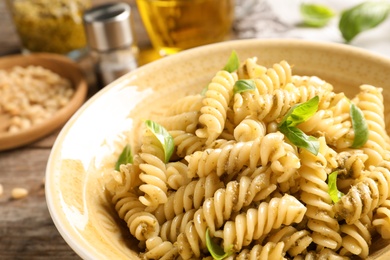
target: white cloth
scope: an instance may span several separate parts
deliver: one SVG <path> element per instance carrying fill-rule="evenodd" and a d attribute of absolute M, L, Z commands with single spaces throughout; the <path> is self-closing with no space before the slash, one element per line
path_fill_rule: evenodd
<path fill-rule="evenodd" d="M 296 38 L 344 43 L 342 36 L 338 28 L 338 24 L 341 12 L 346 9 L 356 5 L 362 2 L 361 0 L 328 0 L 304 1 L 312 3 L 322 4 L 333 9 L 336 13 L 327 26 L 320 28 L 311 28 L 301 26 L 302 19 L 300 14 L 299 7 L 303 1 L 299 0 L 243 0 L 249 8 L 245 10 L 239 9 L 240 13 L 236 17 L 234 27 L 237 37 L 241 39 L 248 38 Z M 390 16 L 385 21 L 376 27 L 358 35 L 348 44 L 366 49 L 373 52 L 390 58 Z"/>

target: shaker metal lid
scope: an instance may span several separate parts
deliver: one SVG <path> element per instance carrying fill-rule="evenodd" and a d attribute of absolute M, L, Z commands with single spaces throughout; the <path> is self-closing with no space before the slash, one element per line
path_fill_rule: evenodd
<path fill-rule="evenodd" d="M 110 4 L 105 4 L 94 7 L 86 11 L 83 16 L 84 23 L 87 39 L 90 47 L 99 51 L 107 51 L 112 49 L 124 47 L 132 44 L 134 40 L 130 17 L 131 13 L 131 9 L 129 5 L 125 3 L 108 3 Z"/>

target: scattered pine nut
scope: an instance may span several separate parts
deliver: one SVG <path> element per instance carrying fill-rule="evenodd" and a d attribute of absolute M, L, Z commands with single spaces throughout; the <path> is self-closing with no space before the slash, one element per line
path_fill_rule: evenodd
<path fill-rule="evenodd" d="M 28 190 L 24 188 L 13 188 L 11 192 L 11 197 L 14 199 L 21 199 L 27 196 L 28 194 Z"/>

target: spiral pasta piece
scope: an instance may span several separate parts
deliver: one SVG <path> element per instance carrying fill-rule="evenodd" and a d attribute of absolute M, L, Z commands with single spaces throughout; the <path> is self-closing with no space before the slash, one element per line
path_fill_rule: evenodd
<path fill-rule="evenodd" d="M 266 165 L 270 163 L 273 170 L 276 174 L 280 175 L 280 181 L 286 180 L 301 166 L 296 152 L 293 147 L 284 141 L 284 135 L 278 132 L 265 135 L 261 140 L 257 139 L 253 141 L 245 142 L 239 142 L 232 144 L 228 144 L 222 148 L 212 149 L 207 149 L 193 153 L 193 154 L 185 157 L 188 163 L 188 177 L 192 178 L 196 176 L 203 177 L 215 171 L 219 177 L 224 174 L 234 175 L 241 171 L 245 166 L 254 169 L 260 165 Z"/>
<path fill-rule="evenodd" d="M 240 79 L 244 79 L 257 78 L 259 77 L 267 71 L 267 68 L 257 63 L 257 57 L 251 57 L 242 62 L 237 72 L 239 80 Z"/>
<path fill-rule="evenodd" d="M 313 240 L 311 234 L 308 230 L 298 230 L 292 226 L 287 226 L 282 228 L 276 232 L 272 233 L 267 239 L 267 243 L 271 242 L 274 243 L 278 243 L 283 242 L 284 245 L 283 250 L 284 254 L 287 252 L 289 256 L 294 257 L 299 255 L 305 252 Z"/>
<path fill-rule="evenodd" d="M 375 167 L 371 166 L 368 170 L 367 176 L 363 177 L 359 182 L 352 186 L 346 195 L 342 196 L 340 200 L 333 206 L 337 215 L 345 220 L 347 224 L 353 224 L 357 221 L 371 212 L 385 201 L 389 196 L 389 188 L 390 172 L 388 169 L 381 166 Z"/>
<path fill-rule="evenodd" d="M 144 259 L 160 259 L 165 260 L 176 259 L 179 254 L 178 253 L 178 249 L 171 242 L 167 241 L 163 241 L 160 237 L 156 236 L 150 238 L 146 240 L 146 252 L 140 256 Z"/>
<path fill-rule="evenodd" d="M 174 190 L 178 190 L 181 187 L 188 184 L 192 180 L 187 177 L 187 172 L 188 168 L 186 164 L 180 161 L 176 161 L 178 162 L 171 162 L 167 164 L 166 165 L 166 171 L 167 183 L 168 187 Z"/>
<path fill-rule="evenodd" d="M 258 245 L 260 244 L 255 245 L 250 249 L 244 249 L 238 254 L 234 256 L 234 259 L 239 260 L 256 260 L 260 259 L 265 260 L 269 259 L 272 260 L 283 260 L 288 259 L 284 257 L 285 254 L 283 250 L 284 246 L 283 242 L 274 243 L 272 242 L 268 242 L 264 246 Z"/>
<path fill-rule="evenodd" d="M 187 133 L 186 131 L 180 130 L 172 130 L 174 131 L 169 131 L 174 140 L 175 148 L 176 146 L 176 153 L 180 158 L 184 158 L 187 155 L 193 154 L 195 151 L 199 151 L 202 150 L 205 144 L 205 139 L 202 139 L 196 136 L 195 134 L 191 133 Z"/>
<path fill-rule="evenodd" d="M 350 150 L 341 152 L 336 155 L 336 160 L 338 165 L 337 169 L 338 173 L 338 180 L 337 185 L 339 190 L 348 192 L 349 188 L 356 183 L 356 181 L 363 177 L 365 170 L 365 163 L 369 156 L 361 150 Z"/>
<path fill-rule="evenodd" d="M 111 181 L 107 183 L 106 188 L 112 195 L 111 200 L 119 217 L 125 221 L 131 234 L 140 241 L 144 241 L 150 237 L 157 235 L 161 229 L 155 216 L 145 211 L 145 206 L 140 201 L 136 193 L 134 188 L 137 187 L 140 180 L 137 178 L 139 170 L 136 164 L 122 164 L 119 172 Z M 135 158 L 134 162 L 138 162 L 138 158 Z"/>
<path fill-rule="evenodd" d="M 247 91 L 242 94 L 238 93 L 234 95 L 234 102 L 233 107 L 235 124 L 237 124 L 245 118 L 249 116 L 257 118 L 259 120 L 263 120 L 265 123 L 270 122 L 278 118 L 282 118 L 293 105 L 305 102 L 316 96 L 319 96 L 319 109 L 324 109 L 329 107 L 336 100 L 341 99 L 345 95 L 336 95 L 332 92 L 326 89 L 310 86 L 304 86 L 296 87 L 292 84 L 287 84 L 283 89 L 277 89 L 271 93 L 261 94 L 257 91 Z"/>
<path fill-rule="evenodd" d="M 346 98 L 344 93 L 336 93 L 332 91 L 333 86 L 323 80 L 323 86 L 316 84 L 311 84 L 314 83 L 310 80 L 305 84 L 298 83 L 291 91 L 297 95 L 298 95 L 298 103 L 302 103 L 307 101 L 318 95 L 319 99 L 318 109 L 321 110 L 328 109 L 332 107 L 336 104 L 341 100 Z"/>
<path fill-rule="evenodd" d="M 138 163 L 139 163 L 139 157 L 135 155 L 133 164 L 124 164 L 120 165 L 119 171 L 111 171 L 111 176 L 110 180 L 106 183 L 105 187 L 110 193 L 114 195 L 126 192 L 130 190 L 135 187 L 138 187 L 143 182 L 139 178 L 140 171 Z"/>
<path fill-rule="evenodd" d="M 215 192 L 213 197 L 209 198 L 204 201 L 202 209 L 198 213 L 202 215 L 212 233 L 223 225 L 225 221 L 231 218 L 233 214 L 250 205 L 251 203 L 260 201 L 269 195 L 272 191 L 276 189 L 275 185 L 270 183 L 270 173 L 266 172 L 258 175 L 252 179 L 244 175 L 239 181 L 230 181 L 226 186 L 226 188 L 220 188 Z M 266 190 L 265 194 L 261 193 Z"/>
<path fill-rule="evenodd" d="M 350 117 L 350 105 L 349 101 L 345 98 L 341 98 L 336 102 L 333 101 L 331 106 L 326 109 L 322 109 L 317 111 L 314 116 L 298 126 L 301 130 L 308 134 L 317 136 L 320 135 L 324 135 L 328 144 L 335 147 L 337 149 L 344 149 L 349 147 L 353 144 L 354 135 L 352 127 L 352 123 Z"/>
<path fill-rule="evenodd" d="M 197 129 L 195 133 L 198 137 L 207 139 L 207 144 L 209 144 L 217 138 L 222 132 L 224 128 L 228 106 L 233 95 L 233 87 L 237 79 L 237 73 L 230 73 L 226 71 L 219 71 L 212 80 L 207 89 L 203 102 L 203 106 L 200 110 L 201 114 L 199 118 L 199 123 L 202 127 Z"/>
<path fill-rule="evenodd" d="M 142 135 L 142 139 L 141 152 L 145 154 L 150 154 L 163 161 L 165 160 L 165 153 L 163 148 L 160 142 L 159 141 L 150 129 L 146 128 L 145 128 Z M 142 162 L 142 157 L 141 160 Z"/>
<path fill-rule="evenodd" d="M 287 84 L 291 82 L 291 78 L 292 74 L 291 68 L 287 61 L 283 60 L 281 62 L 273 64 L 272 68 L 268 68 L 266 74 L 261 75 L 260 78 L 261 79 L 267 76 L 270 78 L 273 84 L 273 90 L 280 88 L 284 88 Z M 271 93 L 273 91 L 270 91 L 270 88 L 268 88 Z"/>
<path fill-rule="evenodd" d="M 316 136 L 320 135 L 324 135 L 328 143 L 333 146 L 339 149 L 347 148 L 351 146 L 353 142 L 353 134 L 352 125 L 349 119 L 349 114 L 344 115 L 335 117 L 331 110 L 320 110 L 308 120 L 298 126 L 301 130 L 308 134 Z"/>
<path fill-rule="evenodd" d="M 134 193 L 129 191 L 125 191 L 127 192 L 118 193 L 113 196 L 112 201 L 119 216 L 122 219 L 126 222 L 128 227 L 131 234 L 140 241 L 144 241 L 149 238 L 157 235 L 160 231 L 160 226 L 155 216 L 150 213 L 145 212 L 145 206 L 139 201 L 138 196 Z"/>
<path fill-rule="evenodd" d="M 338 249 L 341 245 L 342 240 L 340 234 L 338 233 L 339 225 L 337 221 L 334 217 L 331 198 L 328 192 L 327 175 L 325 168 L 326 168 L 327 162 L 325 155 L 332 149 L 327 146 L 324 138 L 323 137 L 319 139 L 320 145 L 319 151 L 317 156 L 306 150 L 301 150 L 300 158 L 302 158 L 302 165 L 299 171 L 302 179 L 301 186 L 301 200 L 306 203 L 307 211 L 306 215 L 309 219 L 307 225 L 309 229 L 313 231 L 312 237 L 315 243 L 324 247 L 334 249 Z"/>
<path fill-rule="evenodd" d="M 184 232 L 187 224 L 188 223 L 193 220 L 196 209 L 192 209 L 188 211 L 187 212 L 176 215 L 174 218 L 169 220 L 165 222 L 161 225 L 160 233 L 160 237 L 165 241 L 167 241 L 176 242 L 178 235 Z"/>
<path fill-rule="evenodd" d="M 363 172 L 365 169 L 365 163 L 368 158 L 368 155 L 366 154 L 361 150 L 352 150 L 348 151 L 344 151 L 337 154 L 336 157 L 337 162 L 338 166 L 338 174 L 343 175 L 344 177 L 357 179 L 362 176 Z"/>
<path fill-rule="evenodd" d="M 363 85 L 359 87 L 361 90 L 354 100 L 353 100 L 363 113 L 367 123 L 369 130 L 369 137 L 367 141 L 362 148 L 365 153 L 369 155 L 369 159 L 366 161 L 367 165 L 377 165 L 384 160 L 386 155 L 386 151 L 390 149 L 390 138 L 386 132 L 384 116 L 384 107 L 383 102 L 382 89 L 369 85 Z"/>
<path fill-rule="evenodd" d="M 333 86 L 329 83 L 322 79 L 316 76 L 308 76 L 292 75 L 291 78 L 291 82 L 297 87 L 309 87 L 309 88 L 313 87 L 319 89 L 323 89 L 329 91 L 333 91 Z"/>
<path fill-rule="evenodd" d="M 300 222 L 305 214 L 306 208 L 293 196 L 287 194 L 280 198 L 272 198 L 269 203 L 263 202 L 256 208 L 250 208 L 247 212 L 238 214 L 233 221 L 227 221 L 224 226 L 223 230 L 219 230 L 214 233 L 210 231 L 210 234 L 223 239 L 223 247 L 225 251 L 228 251 L 232 244 L 234 252 L 239 252 L 243 246 L 247 245 L 253 240 L 259 239 L 263 235 L 269 233 L 272 229 L 276 229 L 284 225 Z M 177 243 L 181 249 L 180 254 L 183 259 L 189 259 L 194 256 L 200 258 L 202 250 L 206 248 L 205 239 L 206 230 L 208 227 L 206 222 L 198 210 L 195 214 L 194 219 L 185 226 L 185 231 L 178 236 Z"/>
<path fill-rule="evenodd" d="M 211 198 L 218 189 L 224 187 L 224 184 L 214 172 L 208 176 L 193 180 L 187 184 L 181 187 L 175 192 L 170 193 L 168 197 L 167 202 L 159 206 L 163 208 L 163 212 L 158 215 L 164 214 L 166 220 L 171 220 L 175 216 L 188 211 L 192 209 L 197 209 L 201 207 L 205 199 Z"/>
<path fill-rule="evenodd" d="M 252 78 L 256 85 L 257 93 L 261 95 L 267 94 L 271 94 L 275 92 L 275 90 L 283 88 L 288 85 L 291 81 L 291 68 L 289 64 L 285 61 L 281 61 L 280 63 L 275 63 L 272 68 L 268 68 L 265 73 L 261 74 L 257 77 Z"/>
<path fill-rule="evenodd" d="M 195 133 L 199 121 L 200 113 L 199 111 L 188 111 L 190 112 L 186 112 L 179 114 L 175 115 L 166 117 L 160 117 L 158 120 L 159 124 L 163 126 L 167 131 L 174 130 L 181 130 L 185 131 L 189 133 Z"/>
<path fill-rule="evenodd" d="M 340 255 L 357 255 L 363 259 L 367 258 L 369 254 L 369 247 L 371 243 L 371 235 L 370 231 L 371 227 L 371 219 L 366 214 L 362 219 L 357 221 L 352 224 L 345 224 L 341 226 L 341 231 L 344 235 L 343 238 L 342 247 L 340 251 Z"/>
<path fill-rule="evenodd" d="M 201 94 L 198 94 L 194 95 L 189 95 L 179 99 L 172 104 L 169 109 L 165 111 L 164 116 L 168 117 L 188 112 L 195 111 L 199 111 L 203 105 L 202 101 L 203 103 L 204 96 L 200 95 Z"/>
<path fill-rule="evenodd" d="M 233 131 L 236 126 L 234 123 L 234 113 L 231 107 L 232 105 L 232 100 L 235 98 L 232 98 L 226 112 L 226 118 L 224 128 L 222 132 L 218 137 L 218 139 L 230 140 L 234 140 Z"/>
<path fill-rule="evenodd" d="M 255 119 L 250 118 L 246 118 L 237 125 L 234 129 L 234 139 L 239 142 L 241 142 L 252 141 L 256 139 L 260 139 L 264 137 L 266 133 L 266 127 L 264 123 Z"/>
<path fill-rule="evenodd" d="M 373 226 L 381 236 L 382 238 L 386 239 L 390 239 L 390 200 L 388 199 L 377 208 L 372 221 Z"/>
<path fill-rule="evenodd" d="M 231 244 L 233 246 L 234 250 L 239 251 L 243 246 L 247 246 L 252 240 L 258 239 L 262 236 L 269 233 L 273 229 L 279 228 L 283 225 L 289 225 L 293 223 L 299 223 L 303 218 L 306 211 L 306 207 L 301 202 L 291 195 L 286 194 L 281 198 L 272 198 L 269 203 L 265 202 L 260 203 L 257 209 L 253 208 L 244 213 L 241 213 L 235 217 L 234 221 L 227 221 L 224 226 L 222 231 L 216 231 L 215 236 L 223 239 L 223 246 L 226 252 Z"/>
<path fill-rule="evenodd" d="M 288 90 L 284 89 L 277 89 L 271 94 L 267 94 L 261 95 L 256 92 L 251 91 L 247 91 L 241 94 L 237 94 L 234 96 L 235 100 L 233 107 L 234 112 L 235 116 L 234 122 L 237 124 L 247 117 L 250 116 L 266 123 L 270 122 L 283 117 L 287 113 L 291 106 L 298 102 L 298 96 L 294 93 Z"/>
<path fill-rule="evenodd" d="M 142 172 L 140 173 L 139 178 L 144 182 L 139 187 L 140 190 L 145 193 L 144 195 L 139 197 L 139 199 L 144 205 L 148 207 L 148 211 L 154 211 L 159 205 L 167 202 L 167 196 L 168 191 L 166 171 L 166 166 L 164 162 L 159 158 L 151 154 L 141 153 L 140 156 L 144 162 L 139 165 Z"/>
<path fill-rule="evenodd" d="M 325 249 L 322 249 L 314 251 L 310 251 L 308 252 L 304 255 L 297 256 L 292 259 L 297 260 L 323 260 L 327 259 L 338 260 L 350 260 L 350 257 L 344 256 L 339 255 L 339 254 L 332 250 L 327 248 L 323 248 Z"/>

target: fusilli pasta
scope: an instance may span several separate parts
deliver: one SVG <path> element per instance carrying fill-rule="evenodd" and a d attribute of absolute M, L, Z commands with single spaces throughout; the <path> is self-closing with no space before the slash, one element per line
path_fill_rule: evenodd
<path fill-rule="evenodd" d="M 251 57 L 241 62 L 235 71 L 218 70 L 203 93 L 189 95 L 175 102 L 165 111 L 159 111 L 160 116 L 155 123 L 166 131 L 158 131 L 148 126 L 140 133 L 139 143 L 133 147 L 131 163 L 125 162 L 116 170 L 103 170 L 112 177 L 105 185 L 119 217 L 126 223 L 130 233 L 139 243 L 142 259 L 212 259 L 209 242 L 225 251 L 227 260 L 234 259 L 330 259 L 343 260 L 355 256 L 365 258 L 369 256 L 373 237 L 377 235 L 390 239 L 390 138 L 386 130 L 382 89 L 369 85 L 361 85 L 356 96 L 349 99 L 343 92 L 336 92 L 331 84 L 315 76 L 295 75 L 287 61 L 282 61 L 269 67 L 258 63 L 257 57 Z M 316 99 L 315 111 L 296 112 L 309 102 Z M 364 135 L 367 130 L 367 139 L 358 147 L 352 147 L 355 140 Z M 354 105 L 362 114 L 352 114 Z M 355 126 L 367 124 L 367 129 Z M 238 87 L 238 81 L 246 83 Z"/>

